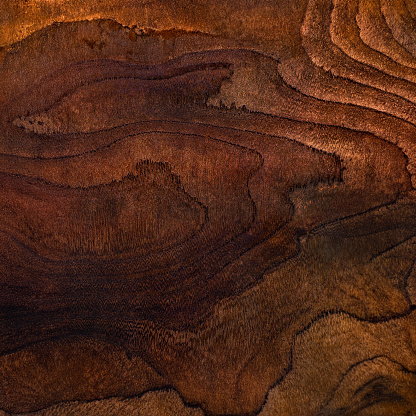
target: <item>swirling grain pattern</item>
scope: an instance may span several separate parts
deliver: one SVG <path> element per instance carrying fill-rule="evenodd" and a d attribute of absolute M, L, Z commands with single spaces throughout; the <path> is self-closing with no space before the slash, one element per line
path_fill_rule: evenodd
<path fill-rule="evenodd" d="M 416 9 L 411 0 L 312 0 L 247 3 L 209 0 L 146 3 L 112 0 L 79 8 L 81 1 L 55 2 L 36 0 L 31 3 L 6 1 L 0 8 L 3 13 L 0 58 L 0 414 L 44 416 L 79 415 L 259 415 L 263 416 L 416 415 L 416 191 Z"/>

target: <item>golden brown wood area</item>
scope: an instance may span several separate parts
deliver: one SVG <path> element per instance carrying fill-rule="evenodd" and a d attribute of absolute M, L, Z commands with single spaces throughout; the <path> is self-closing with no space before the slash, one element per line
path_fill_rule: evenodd
<path fill-rule="evenodd" d="M 0 3 L 0 415 L 55 416 L 78 415 L 202 416 L 207 415 L 312 416 L 416 416 L 416 10 L 414 0 L 261 0 L 257 2 L 204 0 L 161 1 L 5 0 Z"/>

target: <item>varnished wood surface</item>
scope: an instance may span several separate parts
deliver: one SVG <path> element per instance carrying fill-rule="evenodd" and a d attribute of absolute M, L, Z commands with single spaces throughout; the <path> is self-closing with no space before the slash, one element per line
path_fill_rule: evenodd
<path fill-rule="evenodd" d="M 315 0 L 248 3 L 206 1 L 145 3 L 111 1 L 81 6 L 81 1 L 47 3 L 37 0 L 30 3 L 6 1 L 1 7 L 0 62 L 0 413 L 36 415 L 296 415 L 416 415 L 416 251 L 415 146 L 416 138 L 416 9 L 411 0 Z"/>

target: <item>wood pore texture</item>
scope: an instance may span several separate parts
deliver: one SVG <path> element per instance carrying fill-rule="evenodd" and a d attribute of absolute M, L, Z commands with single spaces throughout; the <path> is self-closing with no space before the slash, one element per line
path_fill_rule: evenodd
<path fill-rule="evenodd" d="M 142 0 L 1 0 L 0 9 L 0 415 L 54 416 L 79 415 L 199 416 L 218 415 L 299 416 L 416 416 L 416 3 L 412 0 Z"/>

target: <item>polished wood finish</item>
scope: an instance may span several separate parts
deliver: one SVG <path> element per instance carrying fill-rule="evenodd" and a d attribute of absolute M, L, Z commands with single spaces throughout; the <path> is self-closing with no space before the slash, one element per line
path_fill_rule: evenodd
<path fill-rule="evenodd" d="M 38 415 L 178 415 L 409 415 L 416 412 L 416 201 L 414 192 L 416 167 L 416 9 L 410 0 L 313 0 L 246 3 L 209 0 L 145 3 L 112 0 L 80 7 L 81 1 L 47 3 L 37 0 L 31 3 L 6 1 L 2 7 L 0 89 L 0 413 Z"/>

